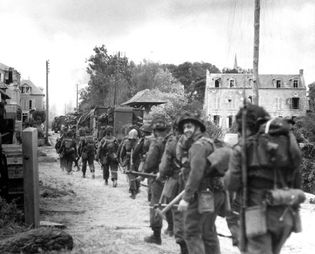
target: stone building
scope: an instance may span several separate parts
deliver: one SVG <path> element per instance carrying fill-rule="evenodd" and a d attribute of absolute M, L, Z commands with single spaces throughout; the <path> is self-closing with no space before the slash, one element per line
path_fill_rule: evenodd
<path fill-rule="evenodd" d="M 243 92 L 245 89 L 245 97 L 250 101 L 252 100 L 253 90 L 252 91 L 253 81 L 253 77 L 252 73 L 220 73 L 212 74 L 207 71 L 206 78 L 204 109 L 209 119 L 224 129 L 230 128 L 240 107 L 243 105 Z M 299 70 L 299 74 L 290 74 L 286 75 L 278 74 L 265 74 L 259 75 L 260 86 L 259 91 L 259 105 L 263 106 L 269 113 L 273 117 L 293 117 L 305 115 L 308 105 L 305 81 L 303 75 L 303 70 Z"/>
<path fill-rule="evenodd" d="M 21 105 L 23 118 L 23 122 L 28 119 L 29 119 L 31 110 L 35 110 L 41 111 L 45 110 L 44 103 L 44 96 L 43 89 L 38 87 L 34 85 L 32 81 L 28 80 L 22 80 L 20 85 L 21 97 Z"/>

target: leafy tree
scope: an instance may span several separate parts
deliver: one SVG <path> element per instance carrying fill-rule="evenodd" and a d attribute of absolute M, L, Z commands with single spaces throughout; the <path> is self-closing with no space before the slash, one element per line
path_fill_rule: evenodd
<path fill-rule="evenodd" d="M 310 110 L 311 112 L 315 112 L 315 82 L 312 83 L 308 85 L 309 89 L 309 94 Z"/>
<path fill-rule="evenodd" d="M 208 70 L 212 73 L 219 73 L 220 71 L 216 66 L 209 63 L 203 63 L 196 62 L 192 63 L 188 62 L 184 62 L 186 63 L 181 64 L 176 67 L 172 65 L 166 65 L 176 79 L 184 85 L 185 91 L 188 95 L 188 99 L 191 101 L 195 99 L 203 101 L 206 81 L 206 70 Z"/>
<path fill-rule="evenodd" d="M 147 60 L 143 60 L 143 62 L 133 68 L 132 73 L 132 80 L 131 91 L 132 95 L 133 95 L 139 91 L 146 89 L 154 89 L 156 85 L 154 81 L 155 75 L 159 72 L 160 66 L 158 63 L 151 62 Z"/>
<path fill-rule="evenodd" d="M 90 76 L 90 80 L 88 83 L 88 88 L 82 93 L 81 93 L 83 101 L 88 101 L 92 105 L 109 105 L 118 104 L 130 96 L 130 90 L 132 74 L 133 63 L 129 61 L 127 57 L 123 56 L 119 53 L 114 55 L 109 54 L 104 45 L 100 47 L 95 47 L 94 50 L 95 55 L 92 55 L 88 60 L 87 72 Z"/>

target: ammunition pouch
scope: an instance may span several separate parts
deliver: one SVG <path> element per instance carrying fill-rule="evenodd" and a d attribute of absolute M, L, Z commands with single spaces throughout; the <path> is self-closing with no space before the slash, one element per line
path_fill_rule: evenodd
<path fill-rule="evenodd" d="M 266 209 L 266 205 L 259 205 L 257 206 L 247 207 L 245 211 L 245 215 L 246 235 L 249 239 L 250 238 L 266 234 L 267 232 L 267 224 Z"/>
<path fill-rule="evenodd" d="M 198 193 L 198 211 L 201 215 L 203 213 L 212 212 L 212 214 L 215 210 L 214 195 L 214 193 L 208 189 Z"/>
<path fill-rule="evenodd" d="M 301 189 L 296 189 L 286 188 L 284 189 L 275 189 L 267 191 L 265 195 L 266 203 L 271 206 L 279 206 L 283 205 L 290 206 L 297 206 L 305 201 L 306 197 L 304 193 Z"/>
<path fill-rule="evenodd" d="M 88 156 L 87 152 L 82 152 L 81 156 L 82 158 L 82 160 L 86 160 L 88 157 Z"/>
<path fill-rule="evenodd" d="M 294 218 L 294 221 L 293 230 L 291 230 L 295 233 L 299 233 L 302 232 L 302 226 L 301 219 L 299 211 L 297 211 L 293 214 Z"/>

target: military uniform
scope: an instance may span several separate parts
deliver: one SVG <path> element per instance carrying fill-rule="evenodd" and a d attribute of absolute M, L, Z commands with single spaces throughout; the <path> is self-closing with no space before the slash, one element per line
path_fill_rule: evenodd
<path fill-rule="evenodd" d="M 59 139 L 58 137 L 55 145 L 56 152 L 58 153 L 60 162 L 60 167 L 63 171 L 65 168 L 65 160 L 63 156 L 61 154 L 61 146 L 64 136 L 65 135 L 61 135 Z"/>
<path fill-rule="evenodd" d="M 254 237 L 247 237 L 247 243 L 248 253 L 259 254 L 276 254 L 280 253 L 281 248 L 294 229 L 295 223 L 295 216 L 297 212 L 296 208 L 294 213 L 290 212 L 285 212 L 286 206 L 267 206 L 266 211 L 267 227 L 268 231 L 264 234 Z M 249 176 L 247 191 L 248 189 L 248 195 L 247 200 L 249 208 L 250 207 L 261 205 L 265 202 L 264 197 L 266 191 L 274 188 L 274 176 L 262 169 L 260 170 L 252 170 L 248 167 L 248 178 Z M 225 186 L 231 191 L 241 192 L 241 179 L 242 175 L 241 166 L 241 146 L 239 145 L 234 148 L 230 162 L 229 170 L 226 174 L 225 179 Z M 284 215 L 282 222 L 279 218 Z M 294 186 L 295 188 L 299 188 L 301 186 Z"/>
<path fill-rule="evenodd" d="M 94 165 L 95 153 L 96 147 L 92 136 L 90 137 L 81 137 L 79 144 L 78 151 L 79 156 L 81 157 L 82 163 L 82 168 L 83 178 L 85 178 L 87 166 L 88 163 L 90 170 L 90 171 L 92 175 L 92 178 L 95 178 L 95 169 Z"/>
<path fill-rule="evenodd" d="M 106 186 L 108 183 L 109 176 L 111 173 L 111 179 L 113 183 L 113 187 L 117 187 L 117 182 L 118 174 L 117 176 L 118 166 L 118 158 L 117 154 L 118 144 L 117 138 L 111 135 L 112 128 L 108 127 L 105 131 L 106 135 L 100 141 L 98 146 L 97 157 L 100 161 L 103 172 L 103 178 L 105 182 Z"/>
<path fill-rule="evenodd" d="M 151 144 L 144 163 L 143 167 L 144 173 L 158 173 L 158 169 L 161 158 L 164 150 L 165 144 L 165 139 L 162 137 L 157 137 Z M 161 180 L 157 179 L 152 179 L 151 177 L 149 184 L 150 191 L 151 195 L 150 206 L 152 207 L 157 204 L 158 204 L 162 193 L 163 188 L 163 184 Z M 155 216 L 155 212 L 153 208 L 150 208 L 150 225 L 157 239 L 161 239 L 162 220 L 159 216 Z"/>
<path fill-rule="evenodd" d="M 220 179 L 217 177 L 205 176 L 205 172 L 208 165 L 207 156 L 213 151 L 213 147 L 210 143 L 199 140 L 206 135 L 204 133 L 194 137 L 194 142 L 189 150 L 189 158 L 190 172 L 185 187 L 185 192 L 183 198 L 185 201 L 189 203 L 188 208 L 185 214 L 184 224 L 185 238 L 189 253 L 193 254 L 214 253 L 220 253 L 220 247 L 215 225 L 215 220 L 217 215 L 217 211 L 220 209 L 224 202 L 224 198 L 223 187 L 220 183 Z M 208 193 L 212 196 L 214 203 L 211 211 L 202 212 L 200 209 L 201 203 L 201 198 L 204 192 Z"/>
<path fill-rule="evenodd" d="M 159 167 L 159 171 L 161 179 L 165 178 L 167 179 L 164 185 L 163 194 L 167 199 L 168 202 L 172 200 L 183 190 L 183 186 L 181 172 L 181 166 L 179 161 L 176 156 L 176 150 L 179 138 L 178 136 L 173 135 L 168 138 L 166 143 L 164 152 Z M 176 243 L 180 244 L 181 252 L 183 254 L 188 253 L 184 238 L 183 218 L 183 212 L 179 211 L 176 207 L 171 210 L 173 216 L 167 220 L 169 224 L 169 231 L 170 229 L 174 232 Z M 173 219 L 172 223 L 170 223 L 170 219 Z"/>
<path fill-rule="evenodd" d="M 64 166 L 68 174 L 70 174 L 72 171 L 72 166 L 77 156 L 77 152 L 76 143 L 74 139 L 73 140 L 72 135 L 71 133 L 67 133 L 63 139 L 61 143 L 60 150 L 60 154 L 63 160 Z"/>
<path fill-rule="evenodd" d="M 188 177 L 185 186 L 185 191 L 177 209 L 181 211 L 185 211 L 184 216 L 184 224 L 185 240 L 190 254 L 220 253 L 220 247 L 215 225 L 215 221 L 218 211 L 224 203 L 224 197 L 223 186 L 219 177 L 209 174 L 210 163 L 209 165 L 207 158 L 214 150 L 214 142 L 205 134 L 206 128 L 202 120 L 197 116 L 193 114 L 187 113 L 181 119 L 178 124 L 178 130 L 186 136 L 187 140 L 193 142 L 189 150 L 188 156 L 189 170 Z"/>
<path fill-rule="evenodd" d="M 168 126 L 166 120 L 163 116 L 158 116 L 153 119 L 152 124 L 152 128 L 155 132 L 156 137 L 150 144 L 149 150 L 147 153 L 145 161 L 144 160 L 143 171 L 146 173 L 152 173 L 157 174 L 159 171 L 159 166 L 164 151 L 165 145 L 169 136 L 167 134 L 168 130 Z M 144 238 L 144 242 L 145 241 L 149 243 L 161 244 L 161 240 L 162 218 L 156 215 L 153 207 L 159 203 L 163 189 L 163 183 L 160 178 L 155 179 L 151 178 L 149 181 L 149 187 L 151 195 L 150 204 L 150 226 L 153 231 L 153 235 Z"/>
<path fill-rule="evenodd" d="M 295 181 L 295 174 L 301 159 L 297 143 L 295 139 L 290 139 L 290 149 L 295 152 L 291 155 L 294 159 L 292 162 L 292 171 L 289 166 L 284 169 L 278 168 L 253 167 L 247 162 L 247 194 L 246 201 L 248 209 L 257 208 L 263 211 L 256 219 L 266 222 L 266 228 L 254 236 L 247 236 L 247 252 L 253 254 L 276 254 L 280 253 L 281 248 L 290 235 L 295 229 L 298 217 L 298 206 L 288 209 L 287 205 L 266 206 L 266 200 L 265 195 L 268 191 L 273 189 L 277 186 L 289 186 L 292 188 L 300 188 Z M 228 190 L 242 193 L 242 147 L 240 142 L 233 148 L 233 152 L 230 159 L 229 169 L 224 178 L 224 183 Z M 252 150 L 249 144 L 252 137 L 257 133 L 258 129 L 256 122 L 258 117 L 263 118 L 269 117 L 268 113 L 261 107 L 254 105 L 248 105 L 246 122 L 247 132 L 250 133 L 246 138 L 246 152 L 249 158 Z M 242 108 L 236 117 L 239 122 L 240 127 Z M 253 226 L 257 229 L 257 225 L 248 225 L 247 223 L 246 227 Z"/>
<path fill-rule="evenodd" d="M 127 171 L 134 171 L 136 167 L 133 161 L 133 159 L 132 155 L 135 147 L 138 141 L 137 139 L 125 139 L 123 142 L 122 147 L 120 153 L 120 159 L 122 163 L 123 168 L 125 166 Z M 137 193 L 138 193 L 138 188 L 137 183 L 136 176 L 132 175 L 133 174 L 128 174 L 129 186 L 129 192 L 131 193 L 130 197 L 134 199 L 135 198 Z"/>

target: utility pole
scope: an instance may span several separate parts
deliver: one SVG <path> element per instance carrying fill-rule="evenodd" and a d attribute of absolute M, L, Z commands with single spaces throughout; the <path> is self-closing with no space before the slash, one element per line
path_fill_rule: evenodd
<path fill-rule="evenodd" d="M 78 108 L 78 82 L 76 85 L 76 111 L 78 112 L 79 111 Z"/>
<path fill-rule="evenodd" d="M 48 136 L 49 120 L 49 102 L 48 81 L 49 65 L 49 60 L 46 60 L 46 130 L 45 143 L 46 145 L 50 145 L 48 140 Z"/>
<path fill-rule="evenodd" d="M 254 43 L 253 62 L 253 89 L 253 103 L 256 105 L 260 104 L 259 103 L 259 75 L 258 71 L 259 59 L 259 43 L 260 23 L 260 0 L 255 0 L 254 20 Z"/>

